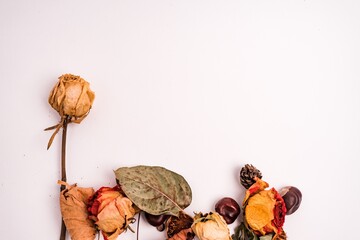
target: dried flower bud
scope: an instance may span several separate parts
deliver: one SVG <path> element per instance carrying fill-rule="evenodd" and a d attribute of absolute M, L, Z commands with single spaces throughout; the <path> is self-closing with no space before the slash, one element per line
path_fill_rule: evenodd
<path fill-rule="evenodd" d="M 96 229 L 94 223 L 87 217 L 89 217 L 87 209 L 88 199 L 93 195 L 94 191 L 92 188 L 81 188 L 74 185 L 70 186 L 64 182 L 59 181 L 59 184 L 67 186 L 66 187 L 60 194 L 60 204 L 61 212 L 64 222 L 72 240 L 91 240 L 95 239 Z"/>
<path fill-rule="evenodd" d="M 105 240 L 114 240 L 123 232 L 129 227 L 129 224 L 133 222 L 134 218 L 133 218 L 136 212 L 131 201 L 126 197 L 120 193 L 120 189 L 117 187 L 112 188 L 106 187 L 102 187 L 92 196 L 89 202 L 88 206 L 88 210 L 90 214 L 90 219 L 94 220 L 97 227 L 103 234 Z"/>
<path fill-rule="evenodd" d="M 222 216 L 215 212 L 211 212 L 207 214 L 205 214 L 199 213 L 195 215 L 194 220 L 194 222 L 192 226 L 192 229 L 195 234 L 199 239 L 200 240 L 231 240 L 230 233 L 230 232 L 225 221 Z"/>
<path fill-rule="evenodd" d="M 59 77 L 59 81 L 52 90 L 48 100 L 50 105 L 57 111 L 58 111 L 61 117 L 70 116 L 72 122 L 80 123 L 87 115 L 90 110 L 95 97 L 95 94 L 90 89 L 89 83 L 80 77 L 70 74 L 66 74 Z"/>
<path fill-rule="evenodd" d="M 297 188 L 292 186 L 288 186 L 283 188 L 279 191 L 279 192 L 282 197 L 284 200 L 286 207 L 287 211 L 286 215 L 290 215 L 296 211 L 299 207 L 301 203 L 302 199 L 302 195 L 301 191 Z"/>
<path fill-rule="evenodd" d="M 48 100 L 50 105 L 61 115 L 61 119 L 60 123 L 54 126 L 45 129 L 45 131 L 55 129 L 48 143 L 48 150 L 52 143 L 55 136 L 63 126 L 65 130 L 66 125 L 71 122 L 80 123 L 88 114 L 92 106 L 95 96 L 94 92 L 90 91 L 89 83 L 80 77 L 70 74 L 66 74 L 59 77 L 59 80 L 52 90 L 49 96 Z"/>

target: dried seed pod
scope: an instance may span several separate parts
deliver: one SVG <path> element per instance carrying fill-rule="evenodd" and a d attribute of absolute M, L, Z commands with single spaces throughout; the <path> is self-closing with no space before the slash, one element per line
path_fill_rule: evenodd
<path fill-rule="evenodd" d="M 221 199 L 215 204 L 215 211 L 221 215 L 223 217 L 227 224 L 231 224 L 232 223 L 236 220 L 240 213 L 240 207 L 238 203 L 233 199 L 229 197 L 225 197 Z"/>
<path fill-rule="evenodd" d="M 255 183 L 256 182 L 255 177 L 262 179 L 262 175 L 261 173 L 257 168 L 250 164 L 247 164 L 241 169 L 240 174 L 240 181 L 243 186 L 247 189 L 249 189 L 251 185 Z"/>
<path fill-rule="evenodd" d="M 282 197 L 284 200 L 286 207 L 287 210 L 286 215 L 290 215 L 296 211 L 299 207 L 301 203 L 302 198 L 302 194 L 300 190 L 297 188 L 292 186 L 288 186 L 283 188 L 279 191 L 279 192 Z"/>

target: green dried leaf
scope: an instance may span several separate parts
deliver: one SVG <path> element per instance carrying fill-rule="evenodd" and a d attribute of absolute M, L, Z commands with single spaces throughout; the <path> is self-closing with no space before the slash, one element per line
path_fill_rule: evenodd
<path fill-rule="evenodd" d="M 243 221 L 240 225 L 235 228 L 235 232 L 234 233 L 231 237 L 232 237 L 232 240 L 259 240 L 259 239 L 253 232 L 248 229 L 244 223 Z"/>
<path fill-rule="evenodd" d="M 144 166 L 129 167 L 123 167 L 116 170 L 115 173 L 117 179 L 126 196 L 139 208 L 144 211 L 154 215 L 168 214 L 178 216 L 179 212 L 188 206 L 189 206 L 192 200 L 192 192 L 190 187 L 184 178 L 180 175 L 176 173 L 159 166 Z"/>

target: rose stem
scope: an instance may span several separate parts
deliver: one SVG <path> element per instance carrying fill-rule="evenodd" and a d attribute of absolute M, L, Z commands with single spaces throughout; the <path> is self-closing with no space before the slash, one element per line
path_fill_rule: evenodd
<path fill-rule="evenodd" d="M 69 118 L 67 117 L 65 117 L 63 121 L 63 128 L 62 137 L 61 156 L 61 179 L 64 183 L 65 182 L 67 181 L 66 172 L 66 142 L 67 130 L 67 126 Z M 64 222 L 62 218 L 60 240 L 65 240 L 66 234 L 66 227 Z M 60 190 L 60 192 L 65 189 L 65 185 L 61 185 Z"/>
<path fill-rule="evenodd" d="M 141 215 L 140 217 L 141 213 L 141 210 L 139 213 L 137 225 L 137 234 L 136 239 L 139 240 L 139 233 L 140 219 Z"/>

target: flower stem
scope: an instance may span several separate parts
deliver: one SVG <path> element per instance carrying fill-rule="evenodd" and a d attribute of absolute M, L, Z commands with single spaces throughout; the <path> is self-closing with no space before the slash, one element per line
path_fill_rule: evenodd
<path fill-rule="evenodd" d="M 62 127 L 63 127 L 62 137 L 61 156 L 61 179 L 64 183 L 65 182 L 67 181 L 66 172 L 66 143 L 67 129 L 67 125 L 69 122 L 69 117 L 65 117 L 67 118 L 64 118 Z M 64 222 L 62 218 L 60 240 L 65 240 L 66 234 L 66 227 Z M 65 189 L 65 185 L 61 185 L 60 190 L 60 192 L 64 190 Z"/>
<path fill-rule="evenodd" d="M 141 211 L 140 211 L 138 216 L 137 229 L 136 239 L 139 240 L 139 231 L 140 223 Z"/>

